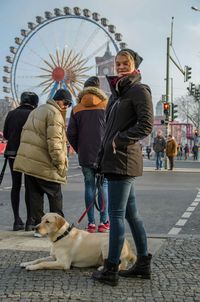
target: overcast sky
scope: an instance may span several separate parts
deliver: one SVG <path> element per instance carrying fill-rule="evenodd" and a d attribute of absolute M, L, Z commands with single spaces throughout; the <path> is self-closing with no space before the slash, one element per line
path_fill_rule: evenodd
<path fill-rule="evenodd" d="M 129 47 L 138 52 L 144 59 L 140 67 L 142 75 L 143 81 L 151 87 L 153 96 L 154 104 L 160 99 L 161 95 L 165 93 L 166 55 L 166 39 L 170 34 L 171 18 L 174 17 L 173 46 L 177 57 L 172 53 L 173 57 L 180 62 L 181 66 L 188 65 L 192 67 L 192 81 L 196 84 L 200 84 L 200 12 L 191 11 L 191 6 L 195 6 L 200 8 L 200 0 L 125 0 L 121 1 L 115 0 L 44 0 L 36 0 L 32 1 L 24 0 L 0 0 L 0 39 L 1 43 L 0 52 L 0 99 L 5 95 L 2 91 L 3 81 L 2 83 L 3 66 L 7 65 L 5 61 L 5 56 L 9 54 L 9 47 L 14 45 L 14 38 L 20 35 L 20 30 L 27 27 L 27 22 L 31 21 L 35 22 L 35 17 L 38 15 L 44 16 L 44 11 L 53 11 L 54 8 L 62 8 L 66 6 L 72 7 L 77 6 L 81 8 L 87 8 L 93 12 L 98 12 L 102 17 L 106 17 L 113 24 L 117 27 L 117 31 L 123 34 L 123 41 L 127 43 Z M 186 88 L 188 84 L 184 82 L 183 76 L 178 69 L 171 64 L 171 76 L 174 80 L 174 97 L 178 97 L 187 93 Z M 38 43 L 34 50 L 40 53 L 40 46 Z M 51 42 L 50 26 L 48 40 Z"/>

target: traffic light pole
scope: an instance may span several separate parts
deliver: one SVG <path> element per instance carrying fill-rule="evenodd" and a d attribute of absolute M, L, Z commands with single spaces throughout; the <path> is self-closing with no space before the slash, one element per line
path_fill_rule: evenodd
<path fill-rule="evenodd" d="M 169 93 L 170 81 L 169 72 L 170 56 L 170 39 L 171 38 L 167 37 L 167 52 L 166 69 L 166 103 L 169 103 Z M 166 141 L 169 133 L 169 116 L 167 115 L 165 115 L 165 137 Z M 165 151 L 164 164 L 165 162 L 164 168 L 167 169 L 168 167 L 168 163 L 166 153 Z"/>
<path fill-rule="evenodd" d="M 171 104 L 170 109 L 171 112 L 169 114 L 165 114 L 165 118 L 164 122 L 165 126 L 165 136 L 166 140 L 167 140 L 169 133 L 169 120 L 174 120 L 176 111 L 175 108 L 178 105 L 173 105 L 173 101 L 172 99 L 170 103 L 169 96 L 170 78 L 169 79 L 170 60 L 171 60 L 173 64 L 177 67 L 184 76 L 184 80 L 187 81 L 191 78 L 191 67 L 187 66 L 185 66 L 185 70 L 183 70 L 181 66 L 177 64 L 175 60 L 171 57 L 170 52 L 170 47 L 172 47 L 173 31 L 173 25 L 174 17 L 172 17 L 171 30 L 171 38 L 169 37 L 167 37 L 167 51 L 166 70 L 166 96 L 165 94 L 166 99 L 165 103 Z M 165 169 L 169 168 L 168 167 L 168 163 L 167 158 L 165 153 Z M 173 111 L 173 115 L 172 113 Z"/>
<path fill-rule="evenodd" d="M 174 107 L 173 100 L 173 78 L 171 78 L 171 104 L 170 109 L 171 121 L 173 121 L 173 107 L 174 109 L 173 105 Z M 173 137 L 173 126 L 171 123 L 171 134 Z"/>

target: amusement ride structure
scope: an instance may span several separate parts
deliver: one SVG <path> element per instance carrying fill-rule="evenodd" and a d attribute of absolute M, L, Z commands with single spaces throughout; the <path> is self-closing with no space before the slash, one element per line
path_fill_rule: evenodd
<path fill-rule="evenodd" d="M 63 9 L 55 8 L 53 12 L 45 11 L 43 16 L 35 16 L 36 23 L 28 22 L 28 28 L 22 29 L 20 36 L 15 38 L 15 45 L 10 47 L 10 53 L 6 58 L 6 63 L 4 70 L 3 82 L 4 82 L 3 90 L 6 94 L 6 100 L 18 103 L 22 92 L 26 90 L 31 90 L 38 94 L 41 98 L 51 97 L 58 88 L 68 88 L 74 96 L 80 91 L 85 80 L 90 75 L 95 75 L 97 68 L 95 61 L 95 57 L 103 52 L 108 47 L 115 55 L 118 50 L 126 47 L 126 43 L 122 42 L 122 34 L 116 31 L 116 26 L 109 23 L 108 19 L 101 17 L 99 13 L 95 12 L 91 12 L 87 9 L 64 7 Z"/>

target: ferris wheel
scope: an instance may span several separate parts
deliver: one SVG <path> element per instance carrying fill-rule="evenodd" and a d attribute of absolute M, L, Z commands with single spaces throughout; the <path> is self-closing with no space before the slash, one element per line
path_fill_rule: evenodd
<path fill-rule="evenodd" d="M 36 23 L 28 22 L 28 29 L 21 29 L 21 35 L 15 38 L 15 46 L 10 46 L 10 55 L 6 56 L 6 63 L 4 70 L 3 82 L 4 82 L 3 90 L 6 94 L 6 101 L 14 100 L 19 105 L 20 94 L 24 91 L 33 91 L 39 95 L 41 99 L 45 100 L 49 97 L 52 97 L 56 90 L 60 88 L 68 88 L 74 96 L 80 91 L 86 78 L 91 75 L 95 75 L 97 71 L 97 67 L 95 58 L 103 54 L 108 46 L 110 51 L 115 55 L 118 50 L 126 47 L 126 43 L 122 42 L 122 34 L 116 31 L 116 26 L 109 23 L 108 19 L 101 17 L 99 13 L 95 12 L 91 12 L 87 9 L 64 7 L 63 9 L 55 8 L 53 12 L 47 11 L 44 12 L 44 17 L 40 16 L 36 16 Z"/>

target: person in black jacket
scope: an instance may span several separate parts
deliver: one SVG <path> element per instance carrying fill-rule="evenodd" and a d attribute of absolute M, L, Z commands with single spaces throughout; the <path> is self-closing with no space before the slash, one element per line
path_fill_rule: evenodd
<path fill-rule="evenodd" d="M 108 180 L 108 190 L 109 212 L 110 223 L 109 252 L 102 271 L 93 272 L 92 277 L 100 282 L 114 286 L 118 284 L 119 274 L 124 277 L 139 277 L 151 279 L 151 271 L 150 264 L 152 255 L 148 253 L 146 232 L 142 221 L 138 214 L 134 189 L 134 181 L 135 177 L 142 175 L 143 166 L 142 153 L 139 141 L 151 133 L 153 125 L 153 109 L 151 93 L 150 89 L 147 85 L 141 84 L 141 76 L 138 67 L 142 59 L 137 53 L 130 49 L 123 49 L 118 52 L 115 61 L 117 76 L 107 77 L 112 93 L 107 110 L 107 122 L 100 158 L 100 167 L 101 171 Z M 118 272 L 118 268 L 120 261 L 120 256 L 124 241 L 125 231 L 125 217 L 129 224 L 136 247 L 137 253 L 137 261 L 130 269 Z"/>
<path fill-rule="evenodd" d="M 23 127 L 31 111 L 37 107 L 39 99 L 35 93 L 31 92 L 23 92 L 21 95 L 20 106 L 13 110 L 9 112 L 6 118 L 3 131 L 4 137 L 7 141 L 7 144 L 4 156 L 8 158 L 12 178 L 11 201 L 14 217 L 13 231 L 24 230 L 24 224 L 19 214 L 20 194 L 21 187 L 22 183 L 22 173 L 13 171 L 13 166 L 14 162 L 20 143 L 20 138 Z M 27 214 L 27 219 L 25 227 L 25 231 L 31 231 L 33 227 L 34 222 L 31 216 L 31 211 L 29 199 L 27 190 L 25 190 L 25 199 Z"/>
<path fill-rule="evenodd" d="M 162 169 L 162 165 L 163 163 L 162 159 L 164 156 L 164 152 L 166 147 L 166 143 L 165 139 L 162 134 L 162 131 L 158 129 L 156 137 L 154 139 L 153 145 L 153 149 L 155 153 L 156 165 L 156 170 L 160 170 Z"/>
<path fill-rule="evenodd" d="M 85 203 L 86 209 L 89 209 L 87 213 L 88 221 L 87 231 L 92 233 L 96 232 L 96 228 L 94 212 L 94 202 L 96 191 L 98 191 L 98 196 L 99 206 L 101 207 L 100 216 L 100 223 L 98 226 L 98 232 L 109 232 L 109 226 L 107 208 L 107 181 L 105 180 L 102 187 L 99 183 L 99 190 L 96 189 L 96 184 L 98 160 L 98 154 L 101 147 L 101 143 L 103 139 L 105 128 L 105 111 L 107 104 L 107 96 L 100 88 L 100 83 L 98 77 L 93 76 L 88 78 L 84 84 L 84 89 L 78 94 L 78 104 L 73 108 L 67 130 L 67 137 L 71 145 L 78 155 L 80 165 L 84 176 L 85 190 Z"/>

